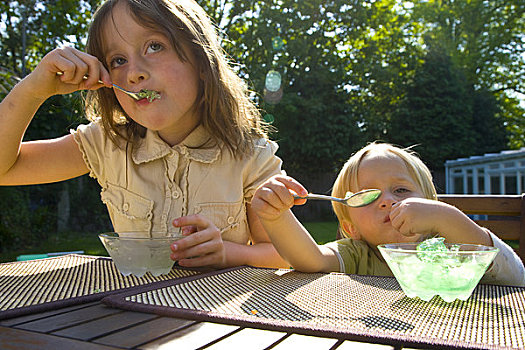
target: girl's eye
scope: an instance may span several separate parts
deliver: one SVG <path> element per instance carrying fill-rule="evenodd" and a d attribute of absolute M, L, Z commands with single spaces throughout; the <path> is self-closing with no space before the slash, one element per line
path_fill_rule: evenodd
<path fill-rule="evenodd" d="M 116 57 L 111 60 L 109 65 L 112 69 L 117 67 L 125 63 L 126 63 L 126 61 L 125 59 L 120 57 Z"/>
<path fill-rule="evenodd" d="M 161 51 L 163 49 L 163 45 L 161 43 L 155 42 L 153 42 L 148 45 L 147 52 L 150 53 Z"/>

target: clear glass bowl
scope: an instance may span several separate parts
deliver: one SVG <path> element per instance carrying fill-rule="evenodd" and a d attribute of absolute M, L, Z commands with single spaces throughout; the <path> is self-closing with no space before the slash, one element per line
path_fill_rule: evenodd
<path fill-rule="evenodd" d="M 171 250 L 170 245 L 177 240 L 183 237 L 179 234 L 167 233 L 131 232 L 110 232 L 108 233 L 99 234 L 99 238 L 114 262 L 119 272 L 126 276 L 132 274 L 138 277 L 142 277 L 145 273 L 149 272 L 154 276 L 158 276 L 162 274 L 168 274 L 174 265 L 174 261 L 170 259 Z"/>
<path fill-rule="evenodd" d="M 450 251 L 417 251 L 417 243 L 394 243 L 379 245 L 378 248 L 407 297 L 418 297 L 426 301 L 438 295 L 447 302 L 451 302 L 457 299 L 464 300 L 468 299 L 498 252 L 498 248 L 486 246 L 469 244 L 445 244 Z M 450 250 L 450 246 L 457 246 L 458 251 Z"/>

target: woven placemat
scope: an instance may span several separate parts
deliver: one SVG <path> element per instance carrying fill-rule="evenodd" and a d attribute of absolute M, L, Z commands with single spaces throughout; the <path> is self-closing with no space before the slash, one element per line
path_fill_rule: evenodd
<path fill-rule="evenodd" d="M 119 273 L 111 258 L 71 254 L 58 257 L 0 264 L 0 319 L 14 317 L 30 313 L 44 311 L 48 309 L 66 306 L 84 302 L 99 300 L 108 295 L 117 292 L 121 292 L 125 289 L 152 283 L 196 275 L 198 271 L 179 268 L 173 268 L 170 273 L 156 277 L 148 273 L 139 278 L 132 275 L 124 276 Z"/>
<path fill-rule="evenodd" d="M 169 281 L 160 283 L 154 288 L 140 287 L 132 292 L 106 297 L 102 302 L 115 307 L 176 317 L 213 321 L 244 326 L 254 326 L 258 328 L 387 344 L 441 349 L 445 347 L 487 349 L 525 349 L 525 288 L 487 285 L 479 285 L 469 300 L 447 303 L 437 296 L 428 302 L 406 297 L 394 278 L 337 274 L 306 274 L 292 271 L 242 267 L 242 268 L 190 277 L 183 281 Z"/>

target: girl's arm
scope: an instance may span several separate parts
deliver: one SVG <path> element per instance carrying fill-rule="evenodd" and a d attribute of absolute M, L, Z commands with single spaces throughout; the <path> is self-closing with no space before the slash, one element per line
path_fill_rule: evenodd
<path fill-rule="evenodd" d="M 419 198 L 408 198 L 394 205 L 390 214 L 391 221 L 393 226 L 404 235 L 436 233 L 445 238 L 446 243 L 465 243 L 492 246 L 493 242 L 487 231 L 473 221 L 459 209 L 446 203 L 438 201 Z"/>
<path fill-rule="evenodd" d="M 97 89 L 105 85 L 97 83 L 100 78 L 109 83 L 109 75 L 100 62 L 94 57 L 81 52 L 72 48 L 54 49 L 46 55 L 34 71 L 17 84 L 0 104 L 0 184 L 8 185 L 21 184 L 29 184 L 58 181 L 80 175 L 87 172 L 79 150 L 71 136 L 67 136 L 53 140 L 22 143 L 23 136 L 30 122 L 39 108 L 46 99 L 55 94 L 64 94 L 87 88 Z M 82 78 L 90 73 L 88 80 Z M 62 72 L 62 76 L 57 76 L 57 72 Z"/>
<path fill-rule="evenodd" d="M 301 195 L 306 195 L 307 193 L 303 186 L 290 177 L 277 175 L 258 188 L 252 201 L 252 206 L 276 249 L 280 254 L 294 269 L 305 272 L 327 272 L 339 270 L 339 261 L 331 250 L 318 245 L 316 243 L 304 227 L 293 214 L 290 209 L 295 204 L 305 204 L 305 199 L 294 200 L 291 190 Z"/>
<path fill-rule="evenodd" d="M 181 266 L 189 267 L 210 266 L 220 268 L 234 266 L 247 265 L 263 267 L 290 267 L 279 255 L 271 243 L 257 217 L 248 205 L 247 211 L 249 224 L 251 232 L 252 245 L 240 244 L 222 240 L 220 230 L 208 219 L 201 215 L 192 215 L 179 218 L 173 221 L 174 226 L 180 227 L 185 237 L 171 246 L 172 251 L 171 258 L 179 262 Z"/>

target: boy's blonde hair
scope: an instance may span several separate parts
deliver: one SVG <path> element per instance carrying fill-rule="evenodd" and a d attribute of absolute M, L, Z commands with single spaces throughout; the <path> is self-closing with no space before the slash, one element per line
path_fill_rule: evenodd
<path fill-rule="evenodd" d="M 332 191 L 332 196 L 342 198 L 344 198 L 347 192 L 352 188 L 358 188 L 357 177 L 359 167 L 363 159 L 370 153 L 379 154 L 383 154 L 390 153 L 400 158 L 405 164 L 410 175 L 424 195 L 428 199 L 437 200 L 437 193 L 432 180 L 432 176 L 430 171 L 415 152 L 409 148 L 402 148 L 386 143 L 372 142 L 352 155 L 344 165 L 335 182 Z M 351 222 L 347 207 L 340 203 L 332 202 L 333 209 L 337 217 L 340 224 L 344 221 Z M 340 230 L 342 235 L 347 236 L 343 230 Z"/>
<path fill-rule="evenodd" d="M 169 37 L 174 48 L 183 62 L 189 61 L 184 51 L 189 49 L 195 58 L 195 62 L 188 62 L 194 65 L 201 78 L 198 95 L 194 106 L 201 117 L 201 122 L 204 127 L 213 137 L 213 144 L 206 146 L 223 145 L 235 156 L 241 157 L 252 151 L 255 139 L 262 137 L 267 138 L 268 125 L 262 121 L 260 113 L 249 97 L 245 83 L 233 70 L 220 44 L 216 29 L 202 7 L 192 0 L 107 0 L 96 10 L 88 35 L 87 52 L 93 55 L 106 65 L 103 41 L 105 28 L 112 20 L 112 10 L 117 3 L 125 2 L 136 21 L 146 27 L 161 31 Z M 104 88 L 88 92 L 86 100 L 86 108 L 88 119 L 92 120 L 101 117 L 105 132 L 117 145 L 119 137 L 133 143 L 137 137 L 145 137 L 146 129 L 129 118 L 119 104 L 113 91 Z"/>

